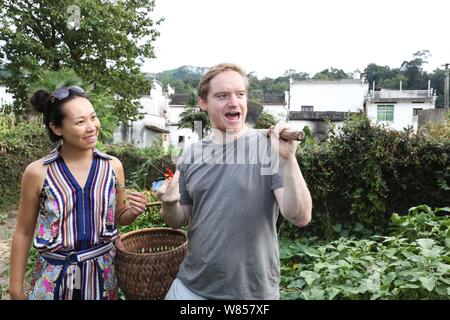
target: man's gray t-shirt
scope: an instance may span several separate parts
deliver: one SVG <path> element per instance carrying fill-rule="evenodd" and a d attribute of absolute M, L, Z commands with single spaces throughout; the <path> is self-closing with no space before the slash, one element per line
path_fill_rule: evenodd
<path fill-rule="evenodd" d="M 283 187 L 283 180 L 277 157 L 270 153 L 269 139 L 253 129 L 248 129 L 246 133 L 235 141 L 224 145 L 217 145 L 207 138 L 187 149 L 180 158 L 177 166 L 180 171 L 180 192 L 182 205 L 192 205 L 191 222 L 188 233 L 189 241 L 187 255 L 180 267 L 178 277 L 188 289 L 207 299 L 279 299 L 280 268 L 278 242 L 276 231 L 276 222 L 279 210 L 272 190 Z"/>

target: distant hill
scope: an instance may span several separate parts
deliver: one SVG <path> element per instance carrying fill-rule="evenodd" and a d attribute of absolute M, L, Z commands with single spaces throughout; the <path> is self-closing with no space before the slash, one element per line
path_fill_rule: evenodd
<path fill-rule="evenodd" d="M 171 70 L 166 70 L 162 72 L 148 76 L 152 78 L 155 78 L 161 82 L 165 86 L 168 84 L 174 89 L 176 94 L 187 94 L 196 89 L 201 78 L 205 74 L 209 67 L 198 67 L 185 65 Z"/>
<path fill-rule="evenodd" d="M 170 70 L 163 71 L 162 73 L 158 73 L 157 76 L 161 76 L 163 74 L 171 74 L 176 78 L 182 80 L 188 77 L 196 79 L 200 79 L 206 72 L 208 69 L 208 67 L 200 67 L 184 65 L 178 68 Z"/>

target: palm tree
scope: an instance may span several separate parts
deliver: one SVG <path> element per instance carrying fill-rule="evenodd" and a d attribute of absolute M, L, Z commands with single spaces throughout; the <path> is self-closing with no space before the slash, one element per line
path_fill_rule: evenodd
<path fill-rule="evenodd" d="M 191 91 L 191 95 L 187 102 L 186 101 L 186 106 L 185 111 L 180 114 L 180 119 L 178 128 L 190 128 L 194 132 L 194 125 L 195 121 L 201 121 L 202 125 L 202 136 L 199 136 L 199 139 L 202 139 L 204 134 L 207 130 L 211 128 L 209 118 L 207 112 L 201 111 L 197 104 L 198 99 L 196 91 Z"/>

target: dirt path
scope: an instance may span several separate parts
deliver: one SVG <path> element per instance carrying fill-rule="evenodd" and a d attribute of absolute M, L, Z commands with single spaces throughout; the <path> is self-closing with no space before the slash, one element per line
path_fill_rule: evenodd
<path fill-rule="evenodd" d="M 9 260 L 11 240 L 14 230 L 16 222 L 17 212 L 16 210 L 6 213 L 0 213 L 0 300 L 9 299 L 8 289 L 9 275 Z"/>

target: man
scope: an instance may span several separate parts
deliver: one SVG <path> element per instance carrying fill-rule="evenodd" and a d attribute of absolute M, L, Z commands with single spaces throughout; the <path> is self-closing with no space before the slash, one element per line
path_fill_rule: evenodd
<path fill-rule="evenodd" d="M 162 185 L 156 194 L 162 203 L 161 214 L 168 225 L 176 229 L 190 221 L 188 236 L 189 241 L 187 255 L 180 267 L 179 272 L 165 299 L 278 299 L 280 274 L 279 249 L 276 231 L 276 222 L 279 210 L 286 219 L 300 227 L 307 225 L 311 219 L 312 204 L 311 197 L 295 157 L 298 142 L 279 140 L 279 133 L 289 127 L 283 122 L 270 129 L 270 139 L 253 129 L 246 126 L 248 80 L 242 69 L 235 64 L 220 64 L 211 68 L 200 81 L 198 91 L 200 108 L 208 113 L 213 129 L 211 135 L 184 151 L 178 162 L 175 176 Z"/>

